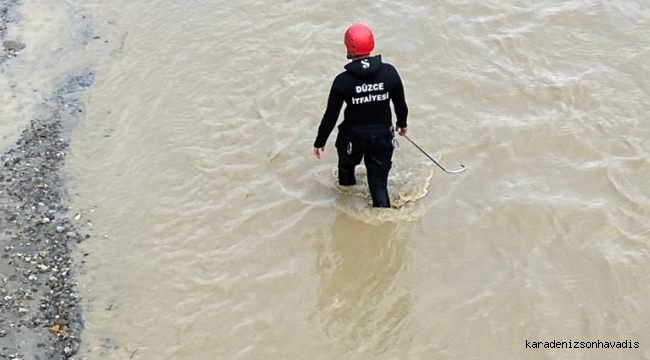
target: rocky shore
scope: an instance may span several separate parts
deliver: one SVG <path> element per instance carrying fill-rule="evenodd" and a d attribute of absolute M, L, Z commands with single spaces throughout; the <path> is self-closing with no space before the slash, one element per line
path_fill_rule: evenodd
<path fill-rule="evenodd" d="M 77 353 L 80 343 L 79 334 L 83 324 L 80 301 L 74 290 L 76 283 L 72 252 L 74 245 L 88 237 L 82 233 L 85 217 L 69 210 L 63 170 L 71 127 L 83 113 L 83 90 L 91 85 L 94 77 L 91 71 L 85 70 L 71 77 L 53 94 L 42 100 L 47 114 L 33 118 L 14 145 L 0 156 L 0 359 L 70 359 Z M 11 58 L 19 55 L 13 45 L 24 46 L 5 39 L 5 31 L 12 8 L 18 1 L 0 1 L 0 52 L 0 72 L 5 71 L 1 67 L 11 66 Z"/>

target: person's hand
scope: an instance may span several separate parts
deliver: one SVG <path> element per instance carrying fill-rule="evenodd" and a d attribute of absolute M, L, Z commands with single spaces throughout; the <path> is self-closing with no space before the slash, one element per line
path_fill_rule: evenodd
<path fill-rule="evenodd" d="M 407 127 L 403 127 L 403 128 L 398 127 L 397 130 L 398 130 L 398 134 L 402 136 L 406 135 L 407 131 Z"/>
<path fill-rule="evenodd" d="M 323 152 L 325 151 L 325 147 L 317 148 L 316 147 L 313 149 L 313 153 L 316 158 L 319 159 L 321 158 L 321 152 Z"/>

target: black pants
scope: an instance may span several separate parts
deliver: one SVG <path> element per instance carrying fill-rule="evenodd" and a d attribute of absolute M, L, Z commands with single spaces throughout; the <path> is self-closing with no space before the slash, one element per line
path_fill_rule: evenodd
<path fill-rule="evenodd" d="M 368 184 L 374 207 L 390 207 L 390 201 L 388 191 L 388 177 L 392 164 L 393 146 L 392 142 L 394 135 L 388 126 L 360 126 L 352 129 L 340 129 L 335 143 L 339 159 L 338 168 L 339 184 L 345 186 L 356 185 L 355 168 L 363 159 L 367 169 Z"/>

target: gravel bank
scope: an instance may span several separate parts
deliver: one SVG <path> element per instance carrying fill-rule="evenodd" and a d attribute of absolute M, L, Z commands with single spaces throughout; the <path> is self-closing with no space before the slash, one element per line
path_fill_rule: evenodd
<path fill-rule="evenodd" d="M 68 138 L 71 128 L 83 113 L 82 91 L 93 83 L 93 72 L 86 71 L 80 75 L 71 77 L 48 99 L 43 99 L 48 108 L 47 115 L 33 119 L 23 132 L 15 145 L 0 156 L 0 358 L 17 359 L 69 359 L 79 350 L 79 334 L 83 326 L 79 299 L 74 290 L 76 283 L 71 252 L 74 245 L 88 236 L 82 235 L 83 221 L 80 214 L 71 213 L 68 208 L 66 188 L 62 169 L 68 147 Z M 0 2 L 0 27 L 5 26 L 7 10 L 11 2 Z"/>

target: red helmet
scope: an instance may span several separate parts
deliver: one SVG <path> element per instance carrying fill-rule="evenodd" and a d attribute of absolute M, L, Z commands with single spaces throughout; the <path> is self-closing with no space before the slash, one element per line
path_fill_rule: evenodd
<path fill-rule="evenodd" d="M 368 54 L 374 49 L 374 37 L 371 29 L 365 24 L 358 23 L 349 27 L 345 33 L 344 42 L 347 49 L 348 56 L 356 56 Z"/>

